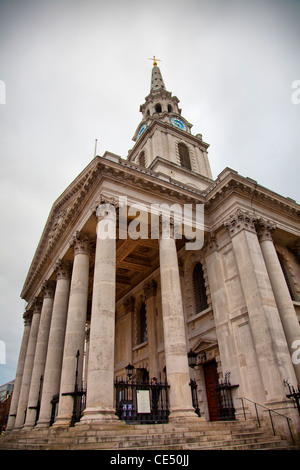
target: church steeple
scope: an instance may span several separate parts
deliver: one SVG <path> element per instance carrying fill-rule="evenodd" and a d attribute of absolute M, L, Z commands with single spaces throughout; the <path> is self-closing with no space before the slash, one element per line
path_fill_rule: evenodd
<path fill-rule="evenodd" d="M 161 89 L 165 89 L 164 81 L 163 80 L 160 70 L 158 66 L 153 66 L 152 73 L 152 77 L 151 84 L 150 93 L 155 93 L 155 92 L 160 90 Z"/>
<path fill-rule="evenodd" d="M 207 149 L 209 145 L 203 142 L 201 133 L 194 136 L 190 133 L 192 126 L 181 114 L 181 110 L 178 106 L 179 99 L 166 89 L 160 69 L 154 56 L 154 62 L 152 70 L 150 92 L 141 106 L 142 120 L 138 126 L 133 137 L 135 144 L 128 154 L 128 160 L 133 161 L 144 167 L 148 167 L 170 176 L 178 181 L 203 189 L 211 182 L 212 176 L 207 156 Z M 201 175 L 208 181 L 202 181 Z"/>

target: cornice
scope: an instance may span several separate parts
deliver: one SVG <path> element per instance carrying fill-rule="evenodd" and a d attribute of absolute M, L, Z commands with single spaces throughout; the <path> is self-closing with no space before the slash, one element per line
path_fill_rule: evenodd
<path fill-rule="evenodd" d="M 300 218 L 300 205 L 290 198 L 286 198 L 260 185 L 255 181 L 249 178 L 246 178 L 240 175 L 234 170 L 227 168 L 222 172 L 222 178 L 217 178 L 213 184 L 209 187 L 207 189 L 204 195 L 205 197 L 205 206 L 206 210 L 211 212 L 213 210 L 228 197 L 233 193 L 240 194 L 250 199 L 252 205 L 256 202 L 270 206 L 273 210 L 284 211 L 294 217 Z"/>

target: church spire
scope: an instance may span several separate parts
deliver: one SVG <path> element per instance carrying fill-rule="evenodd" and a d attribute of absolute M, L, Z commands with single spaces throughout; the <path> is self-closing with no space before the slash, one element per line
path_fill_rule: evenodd
<path fill-rule="evenodd" d="M 152 76 L 150 93 L 152 93 L 160 90 L 165 88 L 164 82 L 159 68 L 158 66 L 154 66 L 152 70 Z"/>
<path fill-rule="evenodd" d="M 157 61 L 160 61 L 160 59 L 156 59 L 154 55 L 150 60 L 153 60 L 153 65 L 151 82 L 150 93 L 157 92 L 155 91 L 160 91 L 161 89 L 165 90 L 165 87 L 161 72 L 160 71 L 159 67 L 157 65 Z"/>
<path fill-rule="evenodd" d="M 140 107 L 142 118 L 133 137 L 135 144 L 128 154 L 128 160 L 133 161 L 143 167 L 147 167 L 173 178 L 178 181 L 186 181 L 186 171 L 190 171 L 189 184 L 202 189 L 206 187 L 211 178 L 211 173 L 207 156 L 208 144 L 202 141 L 202 135 L 193 136 L 191 132 L 192 125 L 181 114 L 181 110 L 178 106 L 180 100 L 166 89 L 161 72 L 157 64 L 157 60 L 154 55 L 151 77 L 151 84 L 150 93 L 145 97 L 145 101 Z M 205 177 L 199 179 L 198 175 Z"/>

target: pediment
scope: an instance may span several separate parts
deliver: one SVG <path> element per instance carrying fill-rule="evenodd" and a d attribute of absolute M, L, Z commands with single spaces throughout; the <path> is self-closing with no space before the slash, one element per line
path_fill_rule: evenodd
<path fill-rule="evenodd" d="M 218 344 L 217 342 L 217 338 L 216 337 L 214 338 L 210 337 L 210 338 L 199 338 L 193 343 L 191 348 L 194 352 L 198 353 L 212 348 Z"/>

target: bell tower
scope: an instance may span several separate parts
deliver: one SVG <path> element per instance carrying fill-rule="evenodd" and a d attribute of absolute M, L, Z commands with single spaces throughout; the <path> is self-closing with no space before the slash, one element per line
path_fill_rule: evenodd
<path fill-rule="evenodd" d="M 191 132 L 192 125 L 181 114 L 181 110 L 178 106 L 179 99 L 166 89 L 160 69 L 154 55 L 150 91 L 141 107 L 142 119 L 137 128 L 133 137 L 135 144 L 128 154 L 128 160 L 137 163 L 143 167 L 152 169 L 181 183 L 203 190 L 213 181 L 207 153 L 209 145 L 203 141 L 201 133 L 194 136 Z"/>

